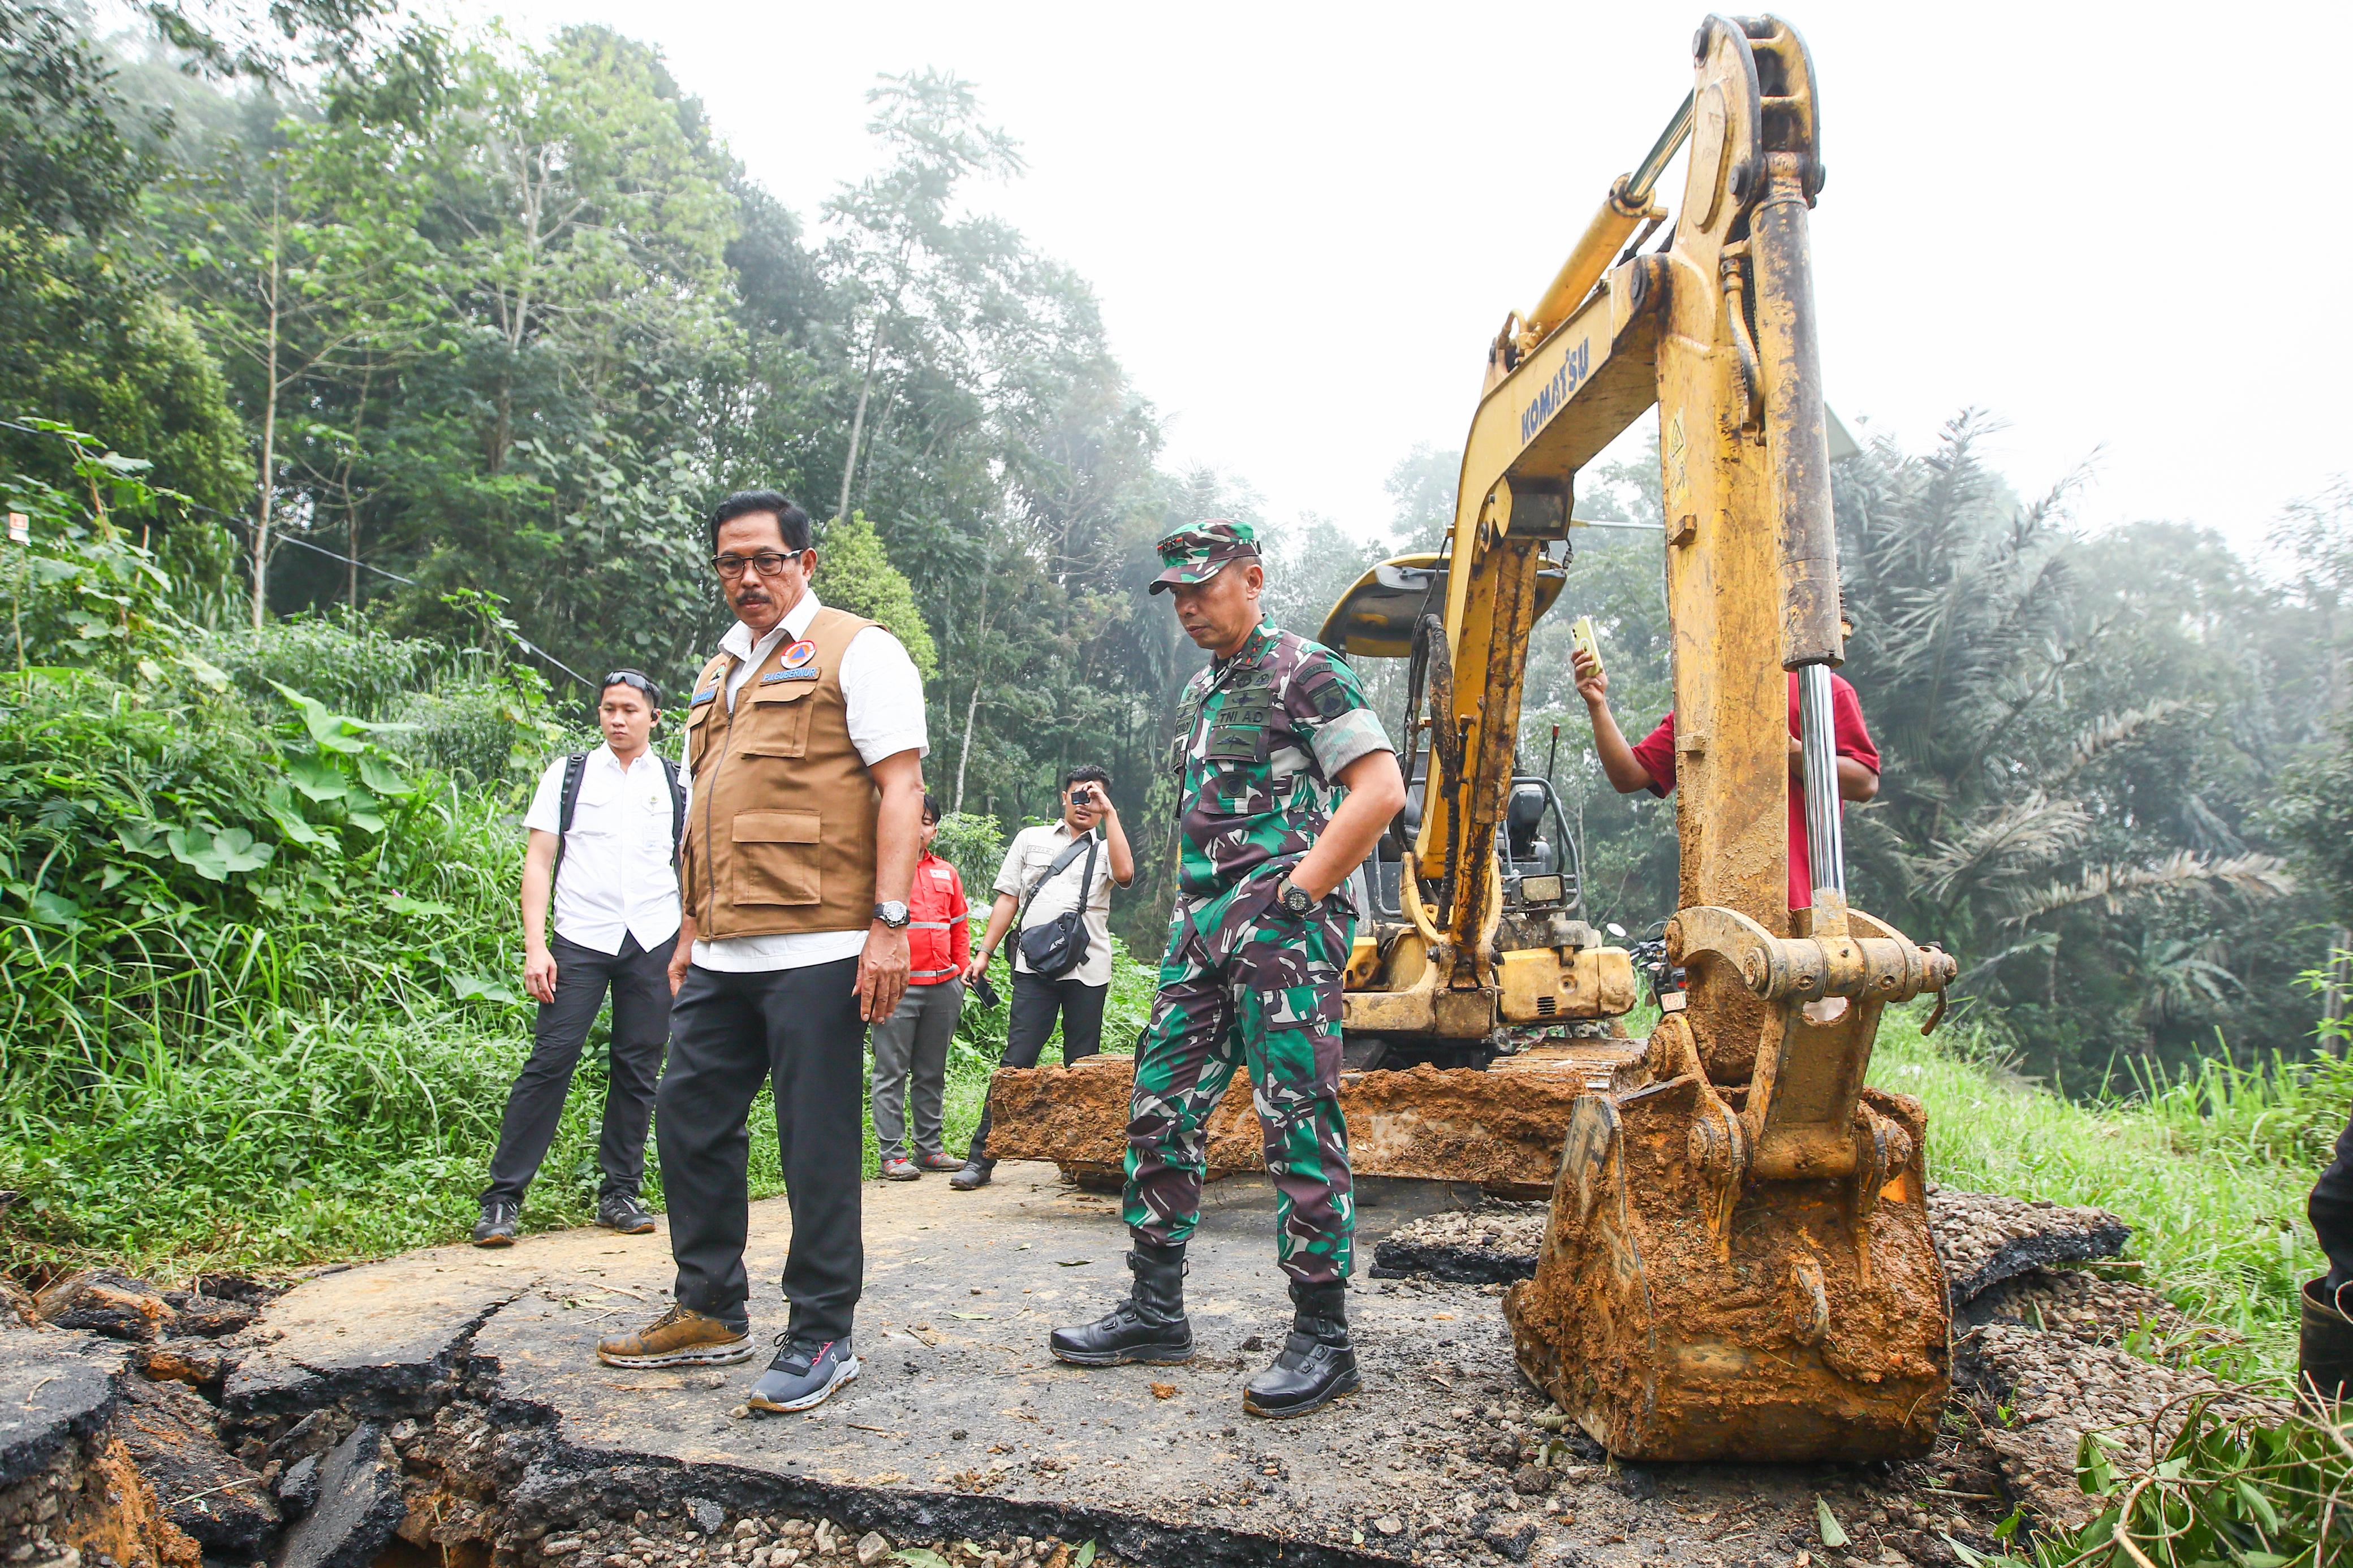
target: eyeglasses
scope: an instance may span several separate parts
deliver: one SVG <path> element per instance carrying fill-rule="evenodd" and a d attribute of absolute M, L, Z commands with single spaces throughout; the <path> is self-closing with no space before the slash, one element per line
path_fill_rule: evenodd
<path fill-rule="evenodd" d="M 773 578 L 783 574 L 788 563 L 798 557 L 776 552 L 762 552 L 747 559 L 734 554 L 723 554 L 714 558 L 712 564 L 721 577 L 731 581 L 742 577 L 747 565 L 754 567 L 761 577 Z"/>

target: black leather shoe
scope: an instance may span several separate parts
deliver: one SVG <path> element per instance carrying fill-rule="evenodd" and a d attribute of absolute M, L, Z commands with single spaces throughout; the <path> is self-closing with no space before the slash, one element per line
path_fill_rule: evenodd
<path fill-rule="evenodd" d="M 519 1222 L 519 1205 L 504 1199 L 490 1199 L 482 1202 L 480 1217 L 471 1235 L 472 1245 L 491 1247 L 512 1246 L 516 1238 Z"/>
<path fill-rule="evenodd" d="M 1054 1330 L 1050 1336 L 1049 1349 L 1057 1359 L 1081 1366 L 1103 1366 L 1126 1363 L 1175 1363 L 1191 1361 L 1195 1353 L 1194 1337 L 1183 1306 L 1182 1283 L 1186 1270 L 1183 1244 L 1165 1247 L 1137 1237 L 1126 1261 L 1135 1278 L 1129 1299 L 1106 1316 L 1087 1325 Z"/>
<path fill-rule="evenodd" d="M 2353 1306 L 2353 1283 L 2331 1291 L 2327 1278 L 2307 1282 L 2300 1292 L 2302 1308 L 2297 1384 L 2300 1399 L 2308 1405 L 2324 1403 L 2333 1405 L 2353 1398 L 2353 1321 L 2345 1309 Z"/>
<path fill-rule="evenodd" d="M 949 1186 L 955 1191 L 970 1191 L 987 1184 L 992 1178 L 994 1161 L 976 1159 L 967 1161 L 949 1180 Z"/>
<path fill-rule="evenodd" d="M 657 1227 L 654 1217 L 635 1194 L 615 1194 L 603 1197 L 599 1203 L 598 1224 L 624 1235 L 650 1234 Z"/>
<path fill-rule="evenodd" d="M 1295 1309 L 1293 1328 L 1271 1368 L 1247 1384 L 1242 1405 L 1248 1414 L 1279 1419 L 1303 1415 L 1362 1386 L 1345 1321 L 1345 1282 L 1307 1287 L 1294 1280 L 1290 1288 Z"/>

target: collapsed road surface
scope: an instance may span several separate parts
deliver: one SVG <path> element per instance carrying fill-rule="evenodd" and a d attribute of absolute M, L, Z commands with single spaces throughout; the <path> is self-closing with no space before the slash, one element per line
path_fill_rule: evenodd
<path fill-rule="evenodd" d="M 858 1331 L 865 1374 L 826 1406 L 801 1416 L 751 1416 L 739 1403 L 758 1370 L 619 1372 L 593 1360 L 596 1337 L 659 1312 L 671 1270 L 662 1240 L 586 1230 L 530 1237 L 508 1251 L 442 1248 L 318 1275 L 268 1305 L 253 1325 L 225 1339 L 182 1341 L 132 1310 L 84 1305 L 137 1344 L 50 1330 L 0 1337 L 0 1368 L 23 1411 L 0 1412 L 0 1518 L 8 1562 L 91 1568 L 172 1560 L 171 1527 L 201 1533 L 208 1562 L 361 1568 L 389 1542 L 458 1564 L 601 1568 L 887 1561 L 896 1549 L 924 1542 L 986 1568 L 1073 1563 L 1079 1542 L 1139 1565 L 1546 1563 L 1564 1564 L 1959 1562 L 1949 1542 L 1985 1546 L 2024 1471 L 1977 1439 L 1965 1395 L 1932 1458 L 1910 1466 L 1613 1466 L 1526 1388 L 1513 1367 L 1499 1292 L 1530 1266 L 1541 1211 L 1430 1184 L 1375 1184 L 1359 1216 L 1365 1270 L 1351 1305 L 1366 1372 L 1363 1394 L 1299 1423 L 1263 1423 L 1240 1412 L 1240 1385 L 1279 1344 L 1288 1319 L 1262 1178 L 1213 1184 L 1187 1286 L 1202 1355 L 1189 1366 L 1082 1371 L 1056 1364 L 1042 1349 L 1050 1325 L 1100 1311 L 1125 1288 L 1116 1202 L 1071 1189 L 1044 1165 L 1003 1164 L 992 1187 L 962 1195 L 928 1183 L 867 1188 L 867 1286 Z M 2116 1251 L 2126 1237 L 2112 1216 L 1988 1198 L 1946 1208 L 1939 1231 L 1956 1282 L 1987 1301 L 2025 1285 L 2052 1303 L 2112 1302 L 2116 1288 L 2049 1268 Z M 782 1200 L 754 1205 L 749 1268 L 775 1279 L 789 1226 Z M 1821 1506 L 1843 1522 L 1844 1554 L 1824 1552 Z M 756 1333 L 783 1327 L 774 1297 L 754 1301 Z"/>

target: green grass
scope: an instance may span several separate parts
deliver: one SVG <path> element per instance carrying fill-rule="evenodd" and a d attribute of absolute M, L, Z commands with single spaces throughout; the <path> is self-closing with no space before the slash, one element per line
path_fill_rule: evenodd
<path fill-rule="evenodd" d="M 276 1269 L 455 1240 L 471 1226 L 508 1087 L 527 1052 L 532 1010 L 519 1002 L 517 793 L 535 766 L 486 786 L 398 759 L 370 727 L 266 691 L 236 696 L 194 682 L 137 689 L 82 672 L 0 678 L 0 1251 L 27 1272 L 103 1259 L 171 1280 L 216 1267 Z M 2245 1335 L 2255 1369 L 2280 1372 L 2293 1361 L 2295 1284 L 2321 1265 L 2302 1216 L 2305 1194 L 2353 1097 L 2353 1067 L 2334 1059 L 2242 1069 L 2217 1060 L 2175 1080 L 2147 1079 L 2133 1101 L 2078 1104 L 2014 1078 L 1962 1033 L 1928 1043 L 1902 1014 L 1883 1027 L 1873 1080 L 1928 1102 L 1932 1173 L 1953 1185 L 2110 1208 L 2130 1222 L 2147 1279 L 2192 1314 Z M 603 1075 L 600 1025 L 524 1217 L 531 1229 L 589 1219 Z M 969 1005 L 952 1055 L 946 1107 L 948 1147 L 964 1148 L 1004 1040 L 1005 1011 Z M 1151 1003 L 1152 973 L 1121 954 L 1105 1027 L 1111 1049 L 1129 1049 Z M 953 847 L 969 887 L 986 888 L 999 846 L 992 825 L 955 817 Z M 754 1107 L 754 1192 L 778 1191 L 772 1117 Z"/>
<path fill-rule="evenodd" d="M 2304 1217 L 2305 1198 L 2318 1170 L 2306 1141 L 2275 1139 L 2265 1132 L 2293 1119 L 2343 1127 L 2348 1105 L 2326 1087 L 2343 1079 L 2331 1071 L 2318 1088 L 2303 1073 L 2236 1080 L 2222 1114 L 2201 1115 L 2199 1094 L 2179 1089 L 2150 1099 L 2086 1106 L 2017 1079 L 1960 1040 L 1923 1040 L 1913 1017 L 1891 1015 L 1882 1028 L 1870 1078 L 1876 1087 L 1919 1096 L 1929 1110 L 1928 1161 L 1933 1180 L 1956 1187 L 2111 1209 L 2134 1227 L 2127 1256 L 2145 1262 L 2144 1279 L 2193 1316 L 2244 1335 L 2262 1373 L 2283 1374 L 2294 1366 L 2297 1283 L 2326 1268 Z"/>

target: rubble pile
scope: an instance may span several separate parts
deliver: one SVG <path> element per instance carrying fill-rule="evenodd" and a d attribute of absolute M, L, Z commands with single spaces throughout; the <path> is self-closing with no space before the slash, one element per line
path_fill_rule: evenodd
<path fill-rule="evenodd" d="M 2131 1233 L 2125 1222 L 2108 1211 L 1942 1188 L 1931 1183 L 1928 1194 L 1929 1219 L 1937 1251 L 1945 1266 L 1956 1310 L 2004 1281 L 2034 1269 L 2118 1257 Z"/>
<path fill-rule="evenodd" d="M 2120 1346 L 2137 1333 L 2151 1343 L 2175 1344 L 2196 1339 L 2233 1343 L 2239 1336 L 2195 1322 L 2158 1292 L 2137 1283 L 2104 1279 L 2078 1270 L 2035 1268 L 2011 1278 L 1965 1304 L 1961 1315 L 1967 1324 L 2001 1322 L 2021 1324 L 2084 1344 Z"/>
<path fill-rule="evenodd" d="M 1445 1212 L 1413 1221 L 1377 1245 L 1370 1276 L 1375 1279 L 1426 1278 L 1463 1284 L 1506 1284 L 1533 1276 L 1545 1229 L 1549 1204 L 1487 1199 L 1475 1208 Z"/>
<path fill-rule="evenodd" d="M 2198 1368 L 2158 1364 L 2116 1348 L 2013 1322 L 1995 1321 L 1956 1337 L 1956 1379 L 1995 1405 L 1996 1419 L 1984 1425 L 1977 1439 L 1995 1457 L 2005 1492 L 2040 1523 L 2076 1528 L 2094 1517 L 2105 1501 L 2081 1490 L 2074 1468 L 2084 1436 L 2095 1432 L 2116 1444 L 2118 1469 L 2144 1468 L 2160 1455 L 2197 1402 L 2205 1401 L 2223 1415 L 2249 1415 L 2275 1423 L 2289 1415 L 2289 1405 L 2231 1388 Z"/>

